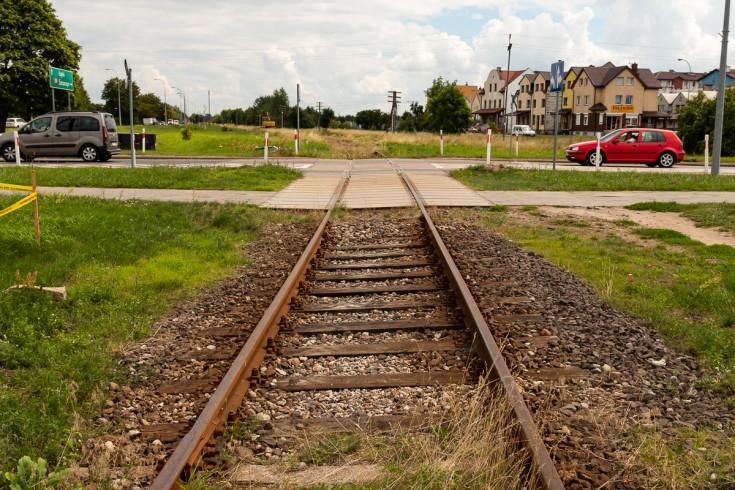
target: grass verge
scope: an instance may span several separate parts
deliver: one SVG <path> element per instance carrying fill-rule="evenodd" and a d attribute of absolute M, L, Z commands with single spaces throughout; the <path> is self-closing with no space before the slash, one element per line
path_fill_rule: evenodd
<path fill-rule="evenodd" d="M 482 164 L 452 171 L 451 175 L 469 187 L 476 190 L 558 191 L 735 191 L 735 176 L 715 176 L 703 174 L 644 173 L 619 171 L 611 172 L 560 171 L 534 169 L 528 170 L 502 166 L 498 167 L 486 167 Z"/>
<path fill-rule="evenodd" d="M 659 331 L 667 343 L 698 357 L 707 370 L 698 387 L 716 392 L 731 406 L 735 408 L 735 248 L 721 245 L 707 246 L 672 230 L 643 228 L 629 221 L 581 226 L 574 220 L 561 220 L 540 214 L 532 207 L 504 210 L 472 210 L 481 214 L 485 225 L 526 248 L 541 254 L 548 260 L 576 274 L 597 290 L 604 301 L 645 321 L 650 327 Z M 731 445 L 723 448 L 724 433 L 714 428 L 694 430 L 684 426 L 666 434 L 638 426 L 628 435 L 635 450 L 630 465 L 636 471 L 643 471 L 664 488 L 685 487 L 700 488 L 714 481 L 730 481 L 735 467 L 735 452 Z M 699 204 L 643 203 L 629 208 L 684 212 L 703 226 L 728 227 L 735 204 Z"/>
<path fill-rule="evenodd" d="M 0 218 L 0 421 L 1 471 L 9 471 L 23 455 L 46 458 L 52 467 L 67 467 L 79 446 L 79 433 L 74 427 L 74 418 L 90 416 L 113 375 L 114 354 L 121 343 L 145 338 L 154 320 L 176 303 L 231 273 L 235 267 L 247 263 L 241 244 L 256 239 L 266 223 L 312 218 L 259 209 L 250 206 L 105 200 L 58 195 L 40 197 L 42 246 L 35 244 L 31 205 Z M 1 292 L 18 281 L 43 286 L 66 286 L 70 299 L 60 301 L 31 289 Z M 16 200 L 0 195 L 0 209 Z"/>
<path fill-rule="evenodd" d="M 235 167 L 223 165 L 180 167 L 159 166 L 147 168 L 115 168 L 93 167 L 63 168 L 35 168 L 38 186 L 44 186 L 121 188 L 186 189 L 207 189 L 253 191 L 279 191 L 291 182 L 303 176 L 300 172 L 281 165 L 268 164 Z M 28 168 L 0 167 L 0 182 L 22 185 L 29 185 L 30 180 Z"/>

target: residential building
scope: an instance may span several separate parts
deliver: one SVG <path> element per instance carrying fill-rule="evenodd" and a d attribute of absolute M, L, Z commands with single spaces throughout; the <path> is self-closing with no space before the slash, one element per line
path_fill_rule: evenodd
<path fill-rule="evenodd" d="M 682 91 L 693 92 L 697 92 L 701 87 L 701 78 L 706 74 L 700 73 L 689 73 L 677 72 L 673 70 L 656 72 L 654 75 L 661 85 L 660 93 L 673 93 Z"/>
<path fill-rule="evenodd" d="M 559 131 L 563 133 L 571 133 L 572 131 L 573 116 L 572 116 L 574 97 L 574 93 L 573 86 L 583 67 L 571 67 L 565 75 L 564 82 L 564 87 L 561 93 L 562 100 L 561 101 L 559 115 Z"/>
<path fill-rule="evenodd" d="M 607 67 L 584 67 L 572 85 L 573 92 L 572 109 L 573 119 L 573 132 L 579 134 L 591 134 L 613 129 L 633 126 L 656 127 L 661 119 L 671 117 L 658 111 L 658 91 L 661 86 L 649 69 L 639 69 L 638 64 L 634 63 L 630 66 Z"/>
<path fill-rule="evenodd" d="M 480 93 L 483 89 L 481 87 L 471 86 L 466 83 L 465 85 L 454 85 L 462 94 L 473 115 L 471 119 L 474 122 L 479 122 L 480 119 L 474 112 L 481 109 L 482 101 Z"/>
<path fill-rule="evenodd" d="M 714 100 L 717 96 L 717 91 L 710 91 L 671 92 L 664 92 L 658 95 L 658 112 L 667 114 L 670 118 L 666 119 L 662 119 L 658 127 L 662 129 L 678 130 L 677 120 L 678 116 L 677 110 L 681 107 L 685 106 L 689 99 L 696 97 L 699 93 L 703 93 L 707 100 Z"/>
<path fill-rule="evenodd" d="M 702 74 L 699 80 L 700 88 L 706 91 L 709 90 L 716 90 L 719 84 L 719 69 L 715 69 L 707 73 Z M 728 69 L 726 73 L 725 82 L 725 87 L 731 86 L 735 84 L 735 72 Z"/>
<path fill-rule="evenodd" d="M 473 112 L 481 117 L 483 124 L 493 122 L 501 129 L 504 123 L 505 111 L 506 92 L 508 93 L 507 100 L 508 105 L 511 106 L 511 112 L 515 111 L 515 104 L 514 97 L 519 92 L 520 79 L 523 75 L 533 73 L 530 69 L 515 71 L 511 71 L 503 70 L 499 67 L 490 71 L 483 87 L 484 94 L 482 96 L 482 109 Z M 509 126 L 513 124 L 514 119 L 512 115 L 508 117 Z"/>

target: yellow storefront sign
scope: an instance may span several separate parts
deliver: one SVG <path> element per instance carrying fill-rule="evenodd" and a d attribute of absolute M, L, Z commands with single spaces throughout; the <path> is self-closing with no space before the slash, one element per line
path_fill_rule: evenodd
<path fill-rule="evenodd" d="M 616 113 L 634 113 L 635 111 L 635 106 L 633 105 L 612 105 L 611 108 L 611 112 Z"/>

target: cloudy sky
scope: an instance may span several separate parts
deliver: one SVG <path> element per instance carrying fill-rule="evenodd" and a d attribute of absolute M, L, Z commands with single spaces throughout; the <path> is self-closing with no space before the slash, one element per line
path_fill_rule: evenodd
<path fill-rule="evenodd" d="M 388 91 L 396 90 L 402 93 L 401 113 L 412 100 L 425 104 L 424 91 L 436 77 L 482 86 L 491 68 L 507 65 L 508 35 L 512 35 L 511 69 L 549 70 L 551 63 L 562 58 L 567 66 L 605 63 L 628 64 L 635 62 L 654 71 L 673 69 L 688 72 L 687 59 L 693 71 L 706 72 L 719 66 L 724 0 L 526 0 L 522 2 L 503 0 L 360 0 L 356 1 L 198 0 L 50 0 L 71 39 L 82 46 L 80 72 L 91 98 L 99 102 L 103 83 L 116 72 L 122 77 L 126 58 L 141 89 L 163 98 L 165 84 L 168 102 L 179 102 L 175 86 L 186 95 L 188 113 L 207 111 L 207 91 L 211 92 L 212 115 L 225 108 L 249 107 L 256 98 L 284 87 L 295 105 L 297 83 L 301 86 L 301 106 L 316 106 L 317 101 L 343 115 L 376 108 L 389 112 Z M 731 41 L 729 63 L 735 50 Z"/>

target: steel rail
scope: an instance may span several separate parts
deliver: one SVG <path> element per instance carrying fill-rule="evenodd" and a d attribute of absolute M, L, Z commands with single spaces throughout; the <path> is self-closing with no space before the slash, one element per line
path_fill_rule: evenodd
<path fill-rule="evenodd" d="M 482 314 L 443 240 L 426 210 L 424 199 L 409 177 L 404 172 L 399 172 L 414 198 L 421 211 L 432 241 L 442 263 L 444 272 L 463 312 L 465 324 L 478 334 L 481 343 L 479 351 L 488 365 L 493 381 L 500 381 L 512 404 L 514 414 L 520 426 L 523 443 L 531 455 L 532 464 L 545 487 L 554 490 L 565 488 L 564 487 L 546 447 L 538 431 L 520 390 L 513 378 Z"/>
<path fill-rule="evenodd" d="M 187 479 L 193 469 L 197 466 L 206 446 L 220 428 L 225 425 L 230 414 L 235 413 L 251 384 L 251 377 L 257 377 L 258 368 L 266 353 L 266 348 L 272 341 L 279 329 L 279 324 L 289 311 L 291 300 L 297 296 L 299 285 L 304 279 L 321 244 L 332 210 L 346 187 L 348 174 L 341 179 L 329 202 L 325 216 L 291 272 L 206 405 L 191 429 L 179 443 L 152 484 L 150 488 L 164 490 L 179 487 L 179 482 Z"/>

